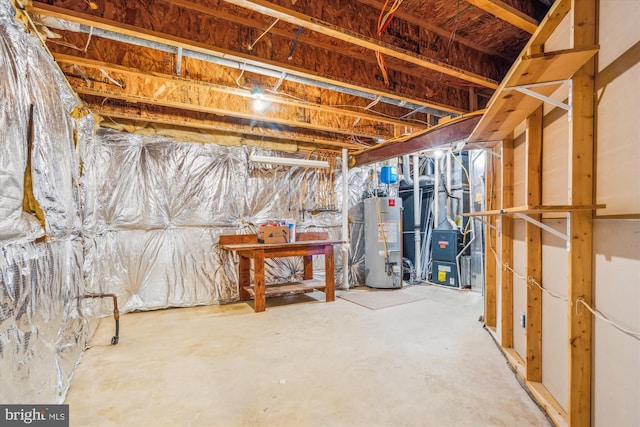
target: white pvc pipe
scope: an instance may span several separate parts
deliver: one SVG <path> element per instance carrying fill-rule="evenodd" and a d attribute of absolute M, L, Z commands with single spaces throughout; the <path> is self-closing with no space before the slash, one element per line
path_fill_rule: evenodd
<path fill-rule="evenodd" d="M 434 229 L 437 229 L 439 225 L 439 199 L 440 177 L 440 158 L 436 156 L 434 159 L 435 166 L 434 169 L 434 203 L 433 207 L 434 215 Z"/>
<path fill-rule="evenodd" d="M 414 153 L 413 158 L 414 167 L 413 174 L 413 189 L 414 211 L 414 233 L 415 255 L 414 263 L 415 273 L 415 280 L 420 282 L 421 276 L 421 254 L 420 250 L 421 236 L 420 232 L 421 228 L 420 220 L 421 216 L 421 204 L 422 200 L 420 196 L 419 179 L 419 156 Z M 407 173 L 408 171 L 408 164 L 407 166 Z"/>
<path fill-rule="evenodd" d="M 349 290 L 349 268 L 350 270 L 348 259 L 349 242 L 348 227 L 348 153 L 347 149 L 343 149 L 342 152 L 342 224 L 342 240 L 346 242 L 342 247 L 343 277 L 344 288 Z"/>
<path fill-rule="evenodd" d="M 452 192 L 452 158 L 453 154 L 449 149 L 446 153 L 446 181 L 447 191 Z M 447 220 L 452 227 L 452 229 L 456 229 L 457 225 L 453 219 L 451 218 L 452 214 L 452 198 L 448 196 L 447 198 L 446 213 Z"/>

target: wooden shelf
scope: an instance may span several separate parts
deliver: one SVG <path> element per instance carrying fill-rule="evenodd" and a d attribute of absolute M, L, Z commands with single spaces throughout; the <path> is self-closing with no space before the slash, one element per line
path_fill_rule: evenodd
<path fill-rule="evenodd" d="M 468 142 L 502 141 L 520 123 L 526 119 L 543 101 L 518 91 L 513 88 L 538 83 L 550 83 L 532 89 L 541 95 L 548 97 L 560 87 L 563 81 L 568 79 L 598 52 L 599 46 L 592 46 L 588 48 L 564 50 L 520 57 L 513 66 L 494 94 L 488 105 L 485 113 L 470 136 Z"/>
<path fill-rule="evenodd" d="M 591 210 L 602 209 L 607 206 L 604 204 L 595 204 L 593 205 L 554 205 L 532 206 L 521 206 L 488 211 L 467 213 L 462 214 L 462 216 L 474 217 L 475 216 L 490 216 L 521 213 L 524 214 L 531 214 L 555 212 L 567 212 L 583 210 Z"/>
<path fill-rule="evenodd" d="M 319 280 L 315 280 L 306 280 L 294 282 L 290 282 L 278 284 L 268 285 L 265 286 L 265 296 L 269 297 L 274 296 L 279 296 L 294 293 L 305 293 L 317 290 L 324 291 L 326 286 L 324 281 Z M 253 286 L 245 286 L 244 288 L 253 298 L 255 295 Z"/>

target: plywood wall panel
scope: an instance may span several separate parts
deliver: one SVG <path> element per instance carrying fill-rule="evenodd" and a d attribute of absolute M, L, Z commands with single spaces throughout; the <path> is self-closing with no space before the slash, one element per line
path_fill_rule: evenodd
<path fill-rule="evenodd" d="M 569 158 L 568 153 L 569 124 L 566 112 L 562 109 L 545 104 L 543 109 L 544 113 L 543 122 L 543 144 L 542 165 L 543 169 L 542 180 L 542 203 L 548 205 L 560 205 L 568 203 L 568 189 L 569 183 L 567 166 Z M 558 91 L 552 96 L 556 99 L 564 99 Z"/>
<path fill-rule="evenodd" d="M 568 406 L 568 345 L 567 340 L 568 334 L 567 313 L 568 307 L 566 301 L 554 297 L 543 291 L 542 308 L 542 382 L 562 407 L 565 411 Z M 566 298 L 568 292 L 567 288 L 568 274 L 568 254 L 565 241 L 547 232 L 542 232 L 542 285 L 555 294 Z M 545 224 L 552 227 L 562 233 L 566 233 L 566 220 L 545 220 Z"/>
<path fill-rule="evenodd" d="M 596 201 L 607 205 L 606 209 L 598 211 L 598 215 L 640 214 L 640 30 L 637 25 L 640 20 L 640 8 L 636 2 L 611 0 L 606 8 L 602 8 L 600 27 L 600 40 L 601 48 L 596 79 L 598 124 L 597 128 L 596 179 Z"/>
<path fill-rule="evenodd" d="M 513 206 L 521 206 L 526 204 L 526 189 L 525 185 L 526 179 L 526 132 L 524 128 L 521 130 L 519 126 L 514 133 L 514 174 L 513 197 Z"/>
<path fill-rule="evenodd" d="M 640 220 L 596 220 L 594 225 L 595 287 L 594 300 L 595 308 L 620 325 L 640 333 L 640 248 Z M 640 400 L 640 340 L 624 333 L 597 318 L 594 322 L 594 416 L 593 421 L 595 426 L 640 426 L 640 408 L 637 404 Z"/>

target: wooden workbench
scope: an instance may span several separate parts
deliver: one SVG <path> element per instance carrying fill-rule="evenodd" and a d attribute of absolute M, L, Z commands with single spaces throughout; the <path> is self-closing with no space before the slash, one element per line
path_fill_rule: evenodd
<path fill-rule="evenodd" d="M 325 292 L 326 302 L 335 301 L 334 264 L 334 245 L 344 243 L 341 241 L 323 240 L 302 240 L 308 237 L 317 237 L 318 233 L 312 234 L 299 233 L 297 242 L 285 243 L 258 243 L 257 235 L 230 235 L 220 236 L 220 247 L 225 250 L 236 252 L 239 256 L 239 279 L 238 287 L 240 300 L 246 301 L 254 296 L 254 312 L 261 312 L 265 310 L 266 296 L 281 295 L 292 292 L 309 292 L 313 290 L 320 290 Z M 264 272 L 265 260 L 269 258 L 287 257 L 302 256 L 304 261 L 303 281 L 266 286 Z M 325 255 L 325 282 L 313 280 L 313 268 L 312 259 L 313 255 Z M 254 275 L 253 286 L 251 286 L 251 259 L 254 263 Z M 321 233 L 319 237 L 325 237 L 327 233 Z"/>

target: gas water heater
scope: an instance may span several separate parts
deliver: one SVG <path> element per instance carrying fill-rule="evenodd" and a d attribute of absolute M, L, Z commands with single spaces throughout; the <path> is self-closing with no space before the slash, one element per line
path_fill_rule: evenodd
<path fill-rule="evenodd" d="M 372 197 L 364 200 L 365 238 L 365 284 L 370 287 L 379 288 L 400 288 L 402 284 L 402 230 L 401 217 L 402 199 L 391 197 Z"/>

